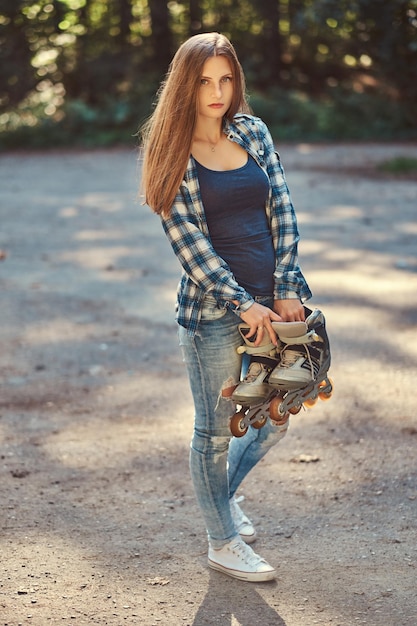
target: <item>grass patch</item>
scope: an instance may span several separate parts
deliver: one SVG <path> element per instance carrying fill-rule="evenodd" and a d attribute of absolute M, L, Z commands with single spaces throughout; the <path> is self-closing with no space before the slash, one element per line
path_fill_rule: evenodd
<path fill-rule="evenodd" d="M 380 163 L 377 167 L 378 170 L 384 172 L 394 174 L 404 174 L 417 173 L 417 158 L 405 156 L 398 156 Z"/>

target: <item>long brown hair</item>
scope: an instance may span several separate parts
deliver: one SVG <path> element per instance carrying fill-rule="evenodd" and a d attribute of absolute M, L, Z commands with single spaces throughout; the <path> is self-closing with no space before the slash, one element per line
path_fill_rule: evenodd
<path fill-rule="evenodd" d="M 155 213 L 169 214 L 172 205 L 184 175 L 188 163 L 197 116 L 197 97 L 204 64 L 208 58 L 223 54 L 230 62 L 233 78 L 233 96 L 231 105 L 224 117 L 231 121 L 237 112 L 250 112 L 245 93 L 245 80 L 242 69 L 232 44 L 224 35 L 217 33 L 205 33 L 192 36 L 179 47 L 169 67 L 166 77 L 157 94 L 157 103 L 153 113 L 143 127 L 141 133 L 143 144 L 142 186 L 147 203 Z"/>

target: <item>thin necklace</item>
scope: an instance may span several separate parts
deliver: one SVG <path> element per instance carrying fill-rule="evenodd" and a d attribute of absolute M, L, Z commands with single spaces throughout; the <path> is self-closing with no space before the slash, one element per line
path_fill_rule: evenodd
<path fill-rule="evenodd" d="M 210 146 L 211 152 L 215 152 L 215 148 L 216 148 L 221 139 L 221 136 L 217 142 L 213 143 L 209 140 L 207 140 Z"/>
<path fill-rule="evenodd" d="M 215 142 L 210 141 L 210 139 L 201 139 L 203 138 L 196 140 L 202 143 L 208 144 L 211 151 L 211 152 L 215 152 L 216 149 L 222 138 L 222 136 L 220 136 L 218 140 Z"/>

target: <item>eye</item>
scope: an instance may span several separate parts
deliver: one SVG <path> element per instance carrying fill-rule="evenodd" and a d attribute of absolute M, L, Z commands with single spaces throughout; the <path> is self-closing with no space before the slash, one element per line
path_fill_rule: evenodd
<path fill-rule="evenodd" d="M 203 85 L 207 85 L 209 83 L 208 79 L 203 78 L 200 80 L 200 84 Z"/>
<path fill-rule="evenodd" d="M 231 82 L 232 80 L 232 76 L 226 76 L 221 79 L 223 83 Z"/>

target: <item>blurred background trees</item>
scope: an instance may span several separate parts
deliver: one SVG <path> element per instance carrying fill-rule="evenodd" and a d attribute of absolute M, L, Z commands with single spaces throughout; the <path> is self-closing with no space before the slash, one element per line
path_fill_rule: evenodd
<path fill-rule="evenodd" d="M 204 0 L 173 1 L 153 0 L 0 0 L 0 146 L 110 145 L 118 142 L 136 144 L 135 134 L 139 124 L 150 112 L 154 94 L 178 45 L 191 34 L 216 30 L 229 36 L 236 48 L 246 74 L 252 109 L 266 120 L 277 140 L 370 139 L 417 138 L 417 0 Z"/>

